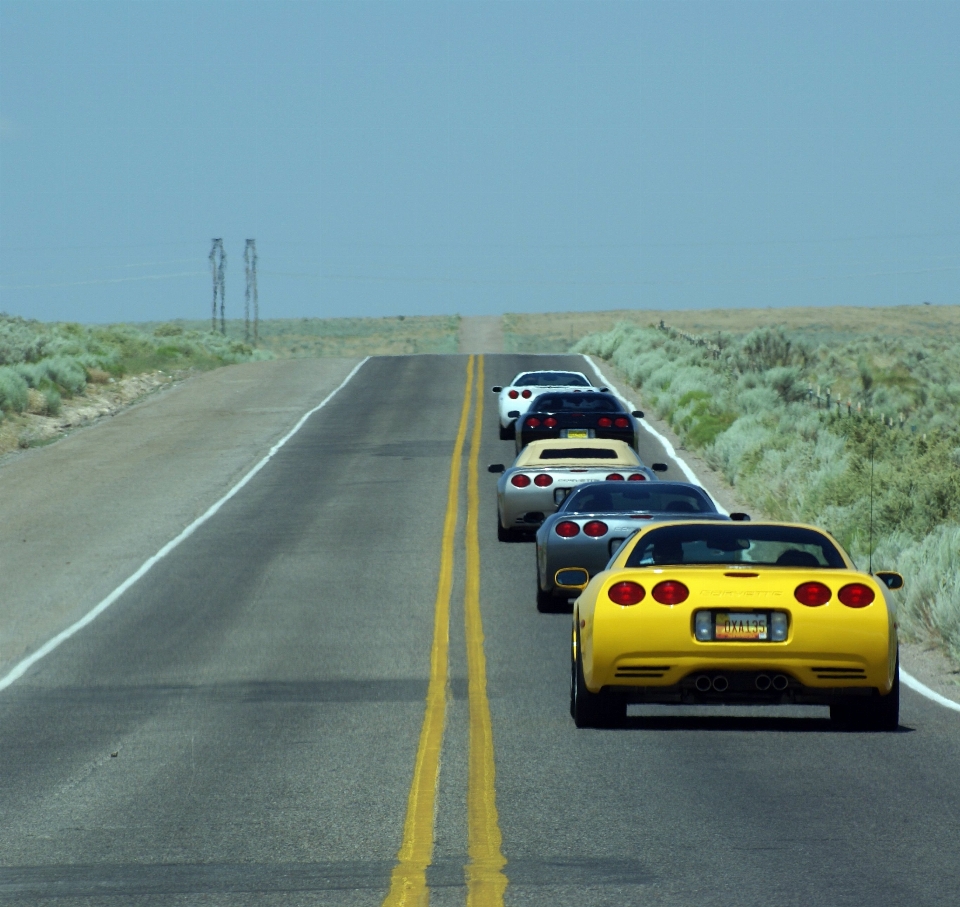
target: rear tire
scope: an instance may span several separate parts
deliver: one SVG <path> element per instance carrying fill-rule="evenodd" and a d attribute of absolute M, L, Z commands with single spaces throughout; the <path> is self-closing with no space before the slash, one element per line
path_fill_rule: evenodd
<path fill-rule="evenodd" d="M 504 528 L 500 520 L 500 515 L 498 510 L 497 519 L 497 533 L 498 541 L 503 542 L 514 542 L 519 540 L 519 535 L 517 530 Z"/>
<path fill-rule="evenodd" d="M 571 657 L 571 676 L 570 711 L 577 728 L 608 728 L 620 726 L 626 718 L 626 703 L 606 695 L 589 692 L 584 679 L 579 629 L 574 630 L 576 654 Z"/>
<path fill-rule="evenodd" d="M 830 710 L 831 721 L 852 729 L 883 732 L 891 732 L 899 729 L 899 704 L 900 696 L 899 657 L 896 664 L 894 682 L 888 694 L 858 703 L 853 702 L 831 705 Z"/>
<path fill-rule="evenodd" d="M 506 427 L 500 426 L 499 431 L 499 436 L 501 440 L 513 440 L 515 437 L 515 431 L 514 424 L 512 423 Z"/>
<path fill-rule="evenodd" d="M 541 587 L 539 568 L 537 574 L 537 610 L 541 613 L 554 613 L 559 610 L 560 602 L 552 593 L 544 591 Z"/>

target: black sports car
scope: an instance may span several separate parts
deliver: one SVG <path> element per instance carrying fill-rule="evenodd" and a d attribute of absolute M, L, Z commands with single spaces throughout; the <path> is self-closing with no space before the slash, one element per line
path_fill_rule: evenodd
<path fill-rule="evenodd" d="M 636 420 L 643 417 L 642 411 L 630 411 L 612 394 L 597 392 L 549 392 L 540 394 L 532 402 L 527 412 L 516 423 L 516 448 L 518 452 L 531 441 L 558 438 L 584 439 L 589 438 L 623 440 L 636 450 L 639 427 Z"/>

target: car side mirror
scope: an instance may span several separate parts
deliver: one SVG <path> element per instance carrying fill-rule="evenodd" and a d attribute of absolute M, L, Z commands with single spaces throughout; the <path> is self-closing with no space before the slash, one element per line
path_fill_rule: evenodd
<path fill-rule="evenodd" d="M 644 413 L 643 411 L 635 410 L 636 411 L 632 411 L 632 415 L 637 418 L 642 418 L 644 417 Z"/>
<path fill-rule="evenodd" d="M 658 472 L 666 472 L 669 468 L 667 464 L 659 463 L 654 463 L 651 467 L 653 471 Z"/>
<path fill-rule="evenodd" d="M 590 577 L 588 571 L 583 568 L 576 567 L 572 568 L 566 568 L 558 570 L 555 575 L 555 585 L 560 588 L 565 589 L 583 590 L 589 582 Z"/>
<path fill-rule="evenodd" d="M 488 466 L 488 472 L 493 473 L 502 473 L 506 470 L 504 464 L 492 464 Z"/>
<path fill-rule="evenodd" d="M 904 584 L 904 579 L 902 575 L 896 572 L 890 571 L 878 571 L 875 575 L 889 590 L 898 590 L 903 588 Z"/>
<path fill-rule="evenodd" d="M 599 390 L 601 392 L 610 392 L 610 389 L 607 387 L 600 387 Z"/>
<path fill-rule="evenodd" d="M 520 414 L 519 410 L 508 411 L 508 418 L 518 418 Z"/>
<path fill-rule="evenodd" d="M 731 520 L 736 521 L 751 521 L 750 515 L 744 512 L 734 512 L 729 514 Z"/>
<path fill-rule="evenodd" d="M 492 387 L 492 392 L 494 393 L 498 393 L 502 392 L 503 388 L 503 387 L 498 385 Z"/>

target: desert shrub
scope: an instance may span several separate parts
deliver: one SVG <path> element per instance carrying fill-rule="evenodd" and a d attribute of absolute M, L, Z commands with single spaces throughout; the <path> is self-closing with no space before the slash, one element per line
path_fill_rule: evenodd
<path fill-rule="evenodd" d="M 42 391 L 45 401 L 45 410 L 50 415 L 57 415 L 61 412 L 62 400 L 60 392 L 54 387 L 48 387 Z"/>
<path fill-rule="evenodd" d="M 960 584 L 956 581 L 960 573 L 960 525 L 942 525 L 918 542 L 902 532 L 886 536 L 873 554 L 874 569 L 895 569 L 909 578 L 900 597 L 898 617 L 902 628 L 914 639 L 934 638 L 942 642 L 956 659 L 960 661 Z"/>
<path fill-rule="evenodd" d="M 168 323 L 164 324 L 160 324 L 153 329 L 153 334 L 158 337 L 181 336 L 184 332 L 184 328 L 180 325 L 172 323 Z"/>
<path fill-rule="evenodd" d="M 54 384 L 72 394 L 81 392 L 87 383 L 86 370 L 78 360 L 72 357 L 59 355 L 42 361 L 37 364 L 44 368 L 47 376 Z"/>
<path fill-rule="evenodd" d="M 15 370 L 7 366 L 0 366 L 0 409 L 7 411 L 22 412 L 28 406 L 28 384 Z"/>
<path fill-rule="evenodd" d="M 812 355 L 803 342 L 790 340 L 782 328 L 761 327 L 753 331 L 732 348 L 729 358 L 740 371 L 767 371 L 777 368 L 784 368 L 796 365 L 806 366 Z"/>

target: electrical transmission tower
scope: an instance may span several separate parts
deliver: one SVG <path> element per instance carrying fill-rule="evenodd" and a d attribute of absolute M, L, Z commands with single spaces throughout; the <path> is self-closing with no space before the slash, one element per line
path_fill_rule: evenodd
<path fill-rule="evenodd" d="M 244 254 L 246 278 L 245 311 L 245 341 L 250 342 L 250 304 L 252 298 L 254 314 L 253 345 L 258 346 L 259 312 L 257 282 L 257 255 L 255 239 L 247 239 Z"/>
<path fill-rule="evenodd" d="M 222 238 L 214 238 L 209 256 L 211 266 L 213 286 L 213 297 L 211 331 L 216 332 L 217 308 L 218 297 L 220 305 L 220 331 L 225 336 L 225 311 L 224 307 L 225 287 L 225 276 L 226 258 Z"/>

